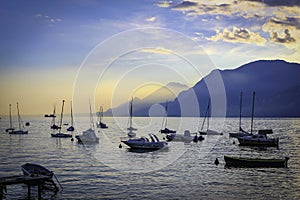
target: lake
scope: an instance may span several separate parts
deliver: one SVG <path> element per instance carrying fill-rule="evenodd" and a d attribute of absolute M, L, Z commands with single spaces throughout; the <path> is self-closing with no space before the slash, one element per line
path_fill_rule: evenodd
<path fill-rule="evenodd" d="M 16 175 L 21 174 L 21 165 L 28 162 L 42 165 L 55 172 L 64 189 L 56 194 L 49 192 L 42 193 L 43 199 L 179 199 L 300 199 L 300 119 L 285 118 L 281 119 L 254 119 L 254 130 L 272 128 L 274 132 L 273 137 L 279 137 L 279 149 L 275 148 L 260 149 L 251 147 L 240 147 L 237 140 L 228 136 L 228 132 L 238 130 L 238 118 L 213 118 L 210 122 L 211 128 L 223 132 L 222 136 L 204 136 L 206 140 L 196 143 L 169 142 L 169 148 L 153 152 L 141 153 L 129 151 L 124 143 L 120 149 L 121 138 L 126 137 L 127 117 L 116 118 L 105 117 L 104 121 L 110 128 L 101 130 L 97 129 L 97 134 L 100 139 L 100 143 L 95 145 L 82 145 L 68 138 L 50 138 L 53 132 L 50 128 L 51 118 L 45 118 L 41 116 L 24 116 L 22 121 L 30 123 L 28 135 L 10 135 L 4 131 L 9 126 L 8 117 L 3 117 L 0 121 L 0 176 Z M 284 158 L 286 156 L 290 157 L 287 168 L 274 169 L 268 168 L 251 169 L 247 168 L 225 168 L 223 155 L 228 155 L 271 158 L 276 157 Z M 134 125 L 138 136 L 146 136 L 150 133 L 155 133 L 161 139 L 165 136 L 159 133 L 163 118 L 144 118 L 134 118 Z M 187 129 L 193 132 L 197 131 L 202 124 L 203 118 L 169 118 L 168 127 L 182 133 Z M 6 199 L 27 199 L 27 187 L 17 185 L 7 187 Z M 89 116 L 79 116 L 74 118 L 76 131 L 72 135 L 79 134 L 90 127 Z M 250 130 L 250 119 L 244 118 L 242 125 L 243 129 Z M 32 199 L 37 198 L 37 189 L 32 187 Z M 217 157 L 221 163 L 217 166 L 213 163 Z M 64 133 L 68 126 L 63 126 Z"/>

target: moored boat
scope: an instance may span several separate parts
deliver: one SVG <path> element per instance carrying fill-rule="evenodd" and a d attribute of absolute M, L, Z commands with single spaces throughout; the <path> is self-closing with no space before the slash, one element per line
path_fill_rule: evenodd
<path fill-rule="evenodd" d="M 96 135 L 94 130 L 91 128 L 87 130 L 82 132 L 82 134 L 80 135 L 75 136 L 75 137 L 79 143 L 84 143 L 88 144 L 93 143 L 99 143 L 99 139 Z"/>
<path fill-rule="evenodd" d="M 210 125 L 209 121 L 211 116 L 211 103 L 209 98 L 208 103 L 208 104 L 205 115 L 202 125 L 201 130 L 199 132 L 200 135 L 222 135 L 224 134 L 217 131 L 209 129 Z M 205 124 L 205 120 L 207 120 L 207 129 L 205 130 L 203 130 L 204 124 Z"/>
<path fill-rule="evenodd" d="M 279 143 L 279 139 L 277 138 L 268 138 L 266 134 L 255 134 L 253 135 L 241 137 L 238 137 L 238 140 L 241 146 L 259 146 L 274 147 L 278 147 Z"/>
<path fill-rule="evenodd" d="M 238 137 L 238 140 L 241 146 L 257 146 L 274 147 L 278 147 L 279 143 L 279 139 L 277 138 L 268 138 L 267 134 L 271 134 L 273 133 L 272 129 L 268 129 L 260 130 L 259 129 L 258 134 L 253 134 L 253 127 L 254 111 L 255 93 L 256 92 L 253 92 L 252 107 L 251 126 L 250 135 L 246 135 L 241 137 Z"/>
<path fill-rule="evenodd" d="M 285 157 L 285 159 L 268 159 L 256 158 L 252 158 L 238 157 L 224 156 L 224 158 L 226 165 L 224 166 L 229 167 L 240 167 L 259 168 L 267 167 L 272 168 L 280 168 L 287 167 L 287 163 L 289 159 L 288 157 Z"/>
<path fill-rule="evenodd" d="M 167 147 L 168 143 L 167 142 L 159 141 L 159 140 L 156 135 L 152 134 L 149 134 L 150 140 L 148 138 L 144 137 L 143 137 L 136 139 L 132 139 L 120 141 L 122 142 L 128 146 L 133 149 L 138 149 L 153 150 L 157 150 L 161 149 L 165 147 Z"/>
<path fill-rule="evenodd" d="M 90 144 L 99 143 L 99 139 L 95 133 L 95 129 L 94 125 L 92 111 L 91 104 L 89 101 L 90 117 L 90 128 L 85 131 L 83 131 L 81 135 L 79 135 L 75 136 L 75 137 L 79 143 Z"/>
<path fill-rule="evenodd" d="M 133 115 L 133 98 L 132 98 L 129 104 L 129 113 L 128 126 L 127 130 L 130 131 L 126 134 L 130 137 L 135 137 L 136 135 L 136 133 L 132 131 L 136 131 L 137 129 L 133 127 L 133 121 L 132 123 Z"/>
<path fill-rule="evenodd" d="M 52 178 L 54 174 L 53 172 L 43 166 L 36 164 L 30 163 L 26 163 L 21 166 L 22 171 L 24 175 L 33 176 L 37 176 L 41 175 L 45 176 L 49 176 L 49 178 Z"/>
<path fill-rule="evenodd" d="M 176 142 L 174 141 L 183 142 L 193 142 L 191 141 L 198 142 L 200 140 L 198 136 L 196 135 L 192 136 L 189 130 L 185 130 L 184 133 L 185 134 L 171 133 L 167 135 L 166 134 L 167 141 L 172 141 Z M 201 138 L 203 138 L 202 135 Z"/>
<path fill-rule="evenodd" d="M 98 120 L 97 124 L 96 124 L 98 128 L 105 129 L 109 128 L 108 127 L 105 123 L 102 122 L 103 116 L 103 108 L 101 105 L 98 113 Z"/>
<path fill-rule="evenodd" d="M 21 118 L 19 110 L 18 101 L 17 104 L 17 110 L 18 120 L 18 124 L 19 130 L 16 130 L 11 127 L 12 128 L 7 129 L 10 135 L 11 134 L 28 134 L 28 130 L 24 130 L 24 126 L 22 121 Z"/>
<path fill-rule="evenodd" d="M 172 129 L 167 128 L 168 112 L 168 103 L 166 100 L 165 106 L 165 110 L 166 114 L 163 120 L 162 127 L 165 127 L 161 129 L 160 132 L 161 133 L 167 134 L 172 133 L 176 133 L 176 131 L 174 130 L 170 130 Z"/>
<path fill-rule="evenodd" d="M 52 133 L 51 135 L 52 137 L 61 138 L 69 138 L 73 136 L 70 134 L 63 133 L 61 132 L 61 128 L 60 128 L 58 133 Z M 60 121 L 60 126 L 58 127 L 62 127 L 63 113 L 64 104 L 65 100 L 63 100 L 62 103 L 62 107 Z"/>

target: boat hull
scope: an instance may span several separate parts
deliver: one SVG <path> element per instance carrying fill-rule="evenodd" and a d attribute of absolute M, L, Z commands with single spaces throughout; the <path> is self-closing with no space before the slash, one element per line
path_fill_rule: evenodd
<path fill-rule="evenodd" d="M 238 140 L 240 144 L 238 145 L 243 146 L 256 146 L 273 147 L 278 147 L 279 142 L 278 139 L 259 140 L 248 139 L 243 137 L 239 137 Z"/>
<path fill-rule="evenodd" d="M 172 133 L 176 133 L 176 131 L 175 130 L 171 130 L 167 128 L 160 130 L 161 133 L 166 133 L 164 134 Z"/>
<path fill-rule="evenodd" d="M 234 157 L 224 156 L 224 159 L 226 163 L 225 167 L 239 167 L 258 168 L 280 168 L 287 167 L 287 164 L 288 158 L 282 159 L 268 159 L 250 158 L 242 158 Z"/>
<path fill-rule="evenodd" d="M 24 175 L 33 176 L 37 176 L 41 175 L 45 176 L 49 176 L 49 178 L 52 178 L 54 174 L 53 172 L 42 166 L 37 164 L 27 163 L 23 165 L 22 164 L 21 168 Z"/>
<path fill-rule="evenodd" d="M 51 134 L 52 137 L 65 138 L 70 138 L 73 136 L 70 134 L 61 133 L 57 133 L 55 134 Z"/>
<path fill-rule="evenodd" d="M 13 130 L 8 133 L 10 134 L 28 134 L 28 131 L 18 130 L 17 131 Z"/>
<path fill-rule="evenodd" d="M 167 146 L 167 143 L 165 142 L 153 142 L 139 143 L 128 141 L 121 141 L 128 146 L 133 149 L 137 149 L 154 150 L 158 150 L 163 148 Z"/>

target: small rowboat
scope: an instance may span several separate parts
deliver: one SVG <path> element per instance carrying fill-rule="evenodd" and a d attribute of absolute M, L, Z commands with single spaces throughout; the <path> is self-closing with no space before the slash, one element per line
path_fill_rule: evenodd
<path fill-rule="evenodd" d="M 254 158 L 236 157 L 224 156 L 224 159 L 226 163 L 225 167 L 240 167 L 259 168 L 268 168 L 266 167 L 273 168 L 280 168 L 287 167 L 287 163 L 289 159 L 288 157 L 285 157 L 285 159 L 268 159 Z"/>
<path fill-rule="evenodd" d="M 23 165 L 22 164 L 21 168 L 24 175 L 33 176 L 41 176 L 39 175 L 45 176 L 49 176 L 49 178 L 52 178 L 54 174 L 53 172 L 42 166 L 37 164 L 27 163 Z"/>

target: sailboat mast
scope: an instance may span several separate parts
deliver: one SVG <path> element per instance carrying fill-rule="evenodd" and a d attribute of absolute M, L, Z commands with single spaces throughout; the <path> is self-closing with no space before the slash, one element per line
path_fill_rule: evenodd
<path fill-rule="evenodd" d="M 17 103 L 17 110 L 18 118 L 19 130 L 21 130 L 21 123 L 19 110 L 18 101 Z"/>
<path fill-rule="evenodd" d="M 91 129 L 95 130 L 95 127 L 94 126 L 92 113 L 91 104 L 89 100 L 90 115 L 90 123 Z"/>
<path fill-rule="evenodd" d="M 133 109 L 133 97 L 130 102 L 130 104 L 129 113 L 130 111 L 129 115 L 130 113 L 130 117 L 129 124 L 130 122 L 129 126 L 131 129 L 132 125 L 132 121 Z"/>
<path fill-rule="evenodd" d="M 241 123 L 242 111 L 242 98 L 243 94 L 241 91 L 240 96 L 240 109 L 239 122 L 239 131 L 241 127 Z"/>
<path fill-rule="evenodd" d="M 74 122 L 73 121 L 73 116 L 72 105 L 72 101 L 70 102 L 71 110 L 71 125 L 72 127 Z"/>
<path fill-rule="evenodd" d="M 252 135 L 253 128 L 253 124 L 254 112 L 254 108 L 255 96 L 255 92 L 253 92 L 252 106 L 252 111 L 251 124 L 251 133 Z"/>
<path fill-rule="evenodd" d="M 101 123 L 102 122 L 103 114 L 103 108 L 104 107 L 100 106 L 100 110 L 99 117 L 100 115 L 99 122 Z"/>
<path fill-rule="evenodd" d="M 60 120 L 60 126 L 59 133 L 61 133 L 62 123 L 63 116 L 63 112 L 64 104 L 65 100 L 63 100 L 62 103 L 61 115 Z"/>
<path fill-rule="evenodd" d="M 210 98 L 209 98 L 207 112 L 207 132 L 209 129 L 209 119 L 211 115 L 211 111 L 210 102 Z"/>
<path fill-rule="evenodd" d="M 12 129 L 12 122 L 11 109 L 11 104 L 9 104 L 9 110 L 10 124 L 10 129 Z"/>
<path fill-rule="evenodd" d="M 168 112 L 168 101 L 166 101 L 165 109 L 166 111 L 165 126 L 166 129 L 167 126 Z"/>

